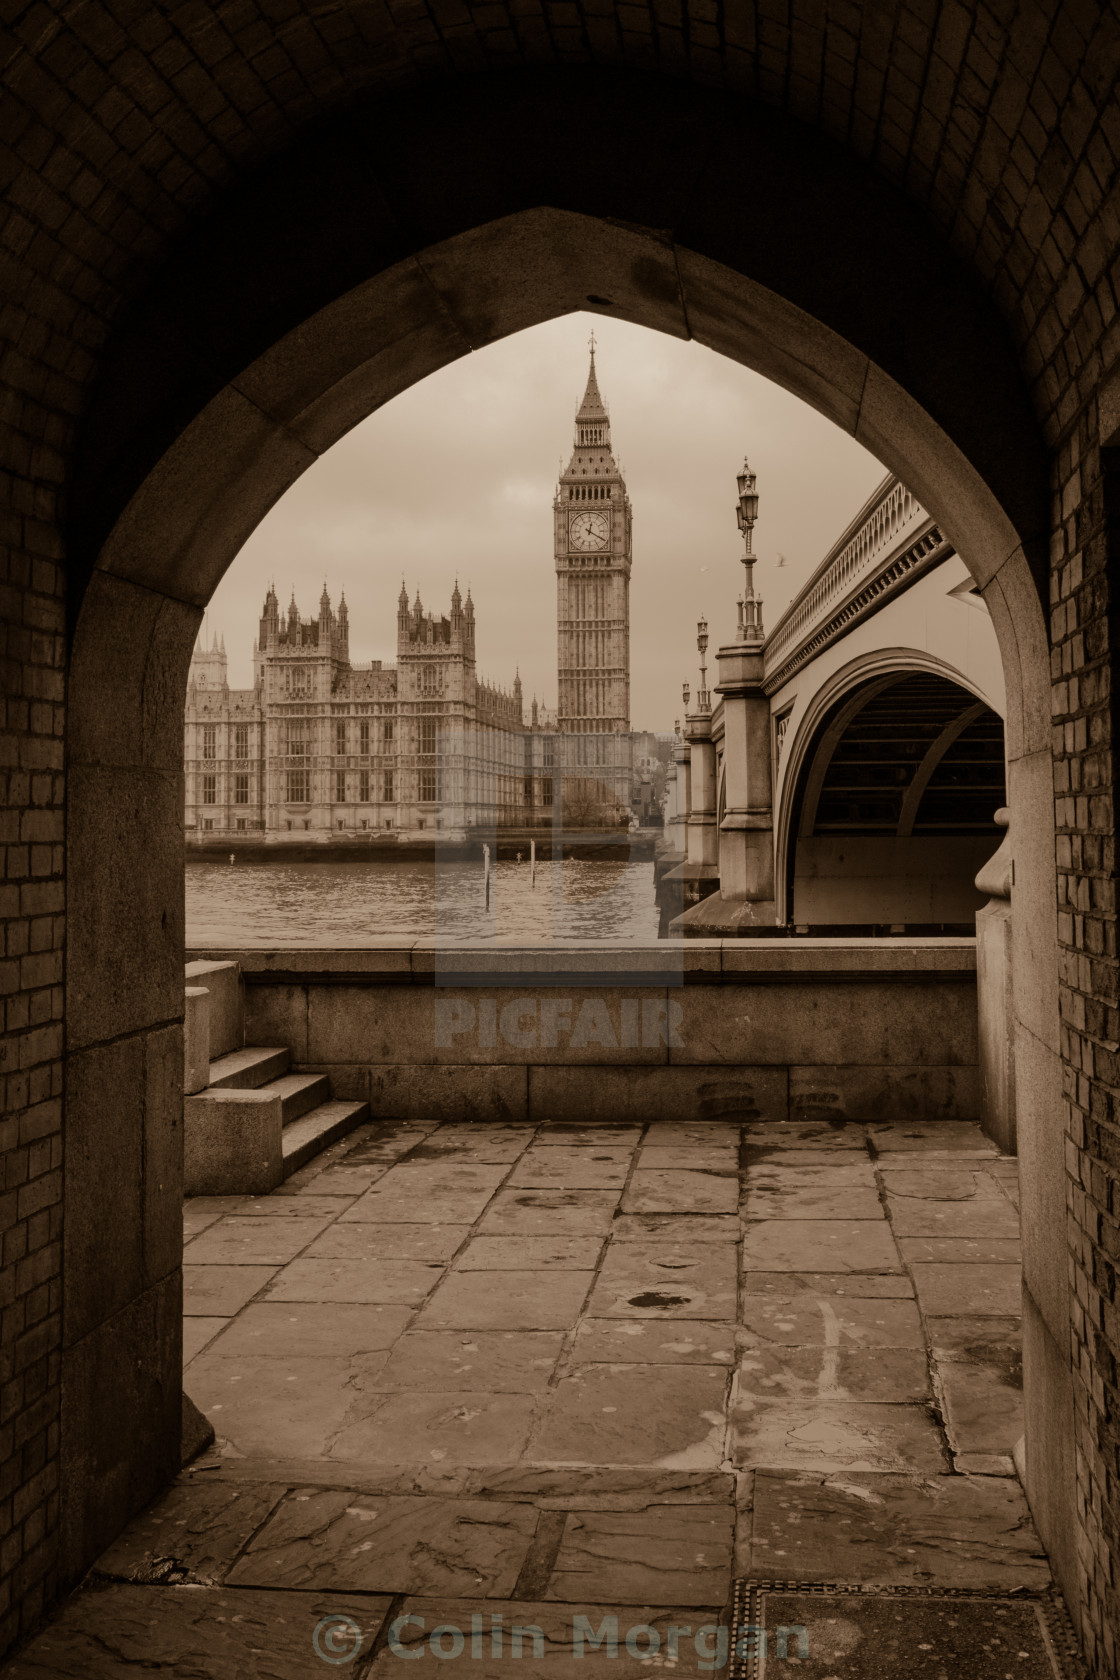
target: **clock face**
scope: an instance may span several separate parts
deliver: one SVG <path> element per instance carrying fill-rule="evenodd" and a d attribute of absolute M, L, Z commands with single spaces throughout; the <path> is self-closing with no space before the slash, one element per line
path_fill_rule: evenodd
<path fill-rule="evenodd" d="M 607 548 L 609 536 L 609 519 L 606 511 L 582 511 L 571 515 L 569 528 L 570 548 L 577 551 L 600 550 Z"/>

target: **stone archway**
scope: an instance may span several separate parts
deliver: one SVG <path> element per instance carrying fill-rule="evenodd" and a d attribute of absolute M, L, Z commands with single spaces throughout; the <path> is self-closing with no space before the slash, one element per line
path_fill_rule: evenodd
<path fill-rule="evenodd" d="M 783 872 L 785 921 L 813 929 L 894 925 L 899 932 L 967 932 L 984 902 L 973 880 L 999 846 L 1003 835 L 993 816 L 1005 803 L 1002 720 L 954 670 L 916 650 L 892 649 L 844 668 L 814 701 L 794 740 L 778 817 L 777 862 Z"/>
<path fill-rule="evenodd" d="M 1033 1112 L 1022 1116 L 1030 1481 L 1035 1511 L 1071 1603 L 1076 1597 L 1072 1480 L 1064 1456 L 1071 1421 L 1057 994 L 1056 904 L 1047 635 L 1034 576 L 1042 562 L 1044 458 L 1001 326 L 933 237 L 841 156 L 778 123 L 740 122 L 687 92 L 594 78 L 569 102 L 563 77 L 483 114 L 479 91 L 457 88 L 436 123 L 403 108 L 315 139 L 284 172 L 274 168 L 157 283 L 120 338 L 91 411 L 72 504 L 71 543 L 88 576 L 75 628 L 70 685 L 68 1115 L 63 1453 L 70 1494 L 64 1521 L 64 1578 L 74 1579 L 128 1515 L 174 1471 L 178 1444 L 176 1077 L 182 994 L 181 722 L 187 663 L 202 607 L 244 539 L 289 483 L 362 416 L 452 358 L 534 322 L 587 305 L 703 342 L 776 380 L 848 429 L 905 481 L 939 520 L 985 594 L 1000 639 L 1008 690 L 1009 795 L 1020 845 L 1015 891 L 1026 931 L 1016 1003 Z M 438 201 L 415 206 L 407 236 L 397 222 L 315 248 L 302 221 L 337 227 L 339 158 L 349 158 L 363 203 L 439 181 Z M 626 156 L 609 181 L 590 176 L 564 143 L 604 98 Z M 773 161 L 765 238 L 751 237 L 735 213 L 736 171 Z M 814 243 L 847 256 L 834 278 L 797 265 Z M 138 1092 L 132 1108 L 108 1125 L 100 1096 L 107 1083 Z M 802 230 L 794 237 L 786 201 L 801 203 Z"/>

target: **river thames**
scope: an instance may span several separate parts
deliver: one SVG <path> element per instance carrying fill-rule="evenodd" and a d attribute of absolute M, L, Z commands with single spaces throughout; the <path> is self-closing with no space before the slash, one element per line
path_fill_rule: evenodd
<path fill-rule="evenodd" d="M 447 861 L 411 860 L 218 862 L 188 859 L 186 870 L 186 938 L 190 948 L 242 946 L 264 948 L 358 944 L 383 937 L 486 940 L 501 943 L 560 940 L 649 942 L 659 936 L 653 862 L 568 859 L 537 863 L 533 882 L 529 862 L 502 859 L 491 866 L 489 910 L 486 905 L 482 862 L 476 859 Z"/>

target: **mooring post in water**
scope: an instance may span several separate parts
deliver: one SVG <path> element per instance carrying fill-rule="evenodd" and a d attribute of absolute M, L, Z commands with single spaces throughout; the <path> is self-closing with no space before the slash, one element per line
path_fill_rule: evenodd
<path fill-rule="evenodd" d="M 484 844 L 483 848 L 484 860 L 484 883 L 485 907 L 488 911 L 490 899 L 490 850 L 488 844 Z"/>
<path fill-rule="evenodd" d="M 530 846 L 530 880 L 531 890 L 535 885 L 535 839 L 531 839 Z"/>

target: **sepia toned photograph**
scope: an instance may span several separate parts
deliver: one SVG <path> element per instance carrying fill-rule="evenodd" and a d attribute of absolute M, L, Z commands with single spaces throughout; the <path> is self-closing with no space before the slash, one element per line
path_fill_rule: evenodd
<path fill-rule="evenodd" d="M 0 22 L 0 445 L 4 468 L 0 1370 L 0 1680 L 385 1680 L 463 1671 L 480 1679 L 1120 1680 L 1120 1048 L 1113 584 L 1120 573 L 1120 11 L 1113 0 L 684 0 L 645 7 L 615 1 L 13 0 Z"/>

